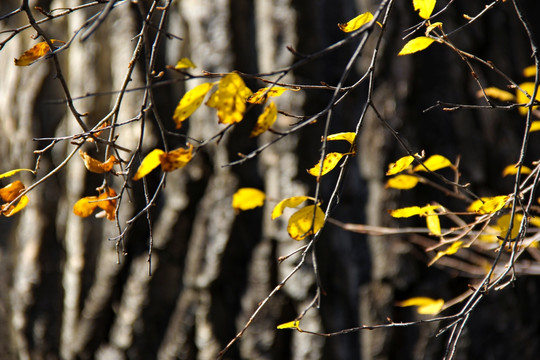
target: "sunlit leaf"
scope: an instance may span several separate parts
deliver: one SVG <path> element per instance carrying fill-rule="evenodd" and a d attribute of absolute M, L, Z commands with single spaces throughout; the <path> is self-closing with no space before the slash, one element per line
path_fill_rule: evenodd
<path fill-rule="evenodd" d="M 519 87 L 523 90 L 528 93 L 529 97 L 527 97 L 520 89 L 516 89 L 516 103 L 521 104 L 526 104 L 530 102 L 529 98 L 533 94 L 535 86 L 534 82 L 526 82 L 519 85 Z M 527 113 L 527 108 L 523 106 L 519 107 L 518 108 L 518 109 L 521 115 L 526 115 Z M 540 91 L 538 91 L 536 95 L 536 101 L 540 100 Z M 538 107 L 538 106 L 534 106 L 533 109 L 539 108 Z"/>
<path fill-rule="evenodd" d="M 481 214 L 493 213 L 498 211 L 504 207 L 506 203 L 510 196 L 504 195 L 500 196 L 490 197 L 483 197 L 471 203 L 467 209 L 468 211 L 475 212 Z"/>
<path fill-rule="evenodd" d="M 266 196 L 264 192 L 258 189 L 254 188 L 241 188 L 237 190 L 233 196 L 232 202 L 232 206 L 235 211 L 241 211 L 253 209 L 257 207 L 263 206 Z"/>
<path fill-rule="evenodd" d="M 399 159 L 394 163 L 389 164 L 388 169 L 388 170 L 385 175 L 394 175 L 400 172 L 405 170 L 411 165 L 415 158 L 412 156 L 408 155 Z"/>
<path fill-rule="evenodd" d="M 481 89 L 476 93 L 477 97 L 481 97 L 485 94 L 490 97 L 496 99 L 503 101 L 513 101 L 515 100 L 515 96 L 511 93 L 507 91 L 494 87 L 489 87 L 484 89 L 483 93 Z"/>
<path fill-rule="evenodd" d="M 408 41 L 398 54 L 399 56 L 406 55 L 418 52 L 423 50 L 430 46 L 435 40 L 429 37 L 421 36 Z"/>
<path fill-rule="evenodd" d="M 497 225 L 500 231 L 500 236 L 505 237 L 510 227 L 511 214 L 503 214 L 497 221 Z M 515 239 L 518 235 L 520 229 L 521 221 L 523 217 L 521 214 L 515 214 L 513 221 L 512 230 L 510 236 L 511 239 Z"/>
<path fill-rule="evenodd" d="M 182 122 L 194 113 L 200 106 L 204 100 L 207 93 L 211 90 L 215 83 L 203 83 L 186 92 L 178 104 L 174 112 L 173 117 L 177 129 L 182 127 Z"/>
<path fill-rule="evenodd" d="M 361 14 L 347 22 L 348 23 L 342 23 L 338 24 L 339 29 L 344 32 L 347 33 L 352 32 L 358 29 L 364 25 L 370 22 L 373 18 L 373 14 L 370 12 L 366 12 L 362 14 Z"/>
<path fill-rule="evenodd" d="M 134 181 L 138 180 L 145 176 L 161 164 L 160 155 L 164 154 L 164 151 L 160 149 L 155 149 L 147 155 L 143 160 L 138 168 L 136 173 L 133 177 Z"/>
<path fill-rule="evenodd" d="M 108 220 L 115 220 L 116 210 L 116 197 L 117 195 L 114 189 L 108 187 L 97 196 L 91 196 L 85 197 L 80 199 L 74 204 L 73 211 L 77 216 L 83 217 L 87 217 L 91 215 L 94 211 L 98 207 L 102 209 L 105 213 Z"/>
<path fill-rule="evenodd" d="M 301 240 L 310 235 L 315 234 L 324 226 L 325 215 L 318 205 L 309 205 L 294 213 L 289 220 L 287 230 L 291 238 L 297 240 Z"/>
<path fill-rule="evenodd" d="M 73 211 L 76 215 L 82 217 L 86 217 L 90 216 L 97 207 L 97 203 L 96 203 L 98 199 L 97 196 L 88 196 L 90 197 L 85 197 L 80 199 L 74 204 Z"/>
<path fill-rule="evenodd" d="M 531 132 L 540 131 L 540 121 L 533 121 L 531 124 L 531 126 L 529 132 Z"/>
<path fill-rule="evenodd" d="M 505 167 L 502 173 L 502 176 L 514 175 L 517 174 L 518 167 L 515 166 L 517 165 L 509 165 Z M 529 174 L 533 171 L 531 169 L 525 166 L 522 166 L 521 169 L 521 174 Z"/>
<path fill-rule="evenodd" d="M 276 86 L 268 87 L 262 88 L 258 90 L 252 95 L 248 97 L 247 102 L 254 104 L 263 104 L 268 98 L 273 97 L 279 97 L 285 92 L 289 90 L 295 91 L 299 91 L 301 88 L 295 88 Z"/>
<path fill-rule="evenodd" d="M 91 172 L 98 173 L 105 173 L 111 171 L 114 165 L 119 162 L 112 154 L 106 162 L 102 162 L 89 156 L 85 151 L 79 150 L 79 153 L 84 162 L 85 167 Z"/>
<path fill-rule="evenodd" d="M 392 188 L 401 190 L 405 190 L 414 188 L 417 184 L 419 180 L 418 177 L 410 175 L 405 175 L 401 174 L 396 176 L 389 179 L 385 185 L 385 188 Z"/>
<path fill-rule="evenodd" d="M 354 144 L 356 136 L 356 132 L 341 132 L 343 133 L 338 133 L 327 136 L 327 141 L 342 140 L 344 140 L 348 142 L 352 145 Z"/>
<path fill-rule="evenodd" d="M 264 110 L 258 118 L 257 122 L 255 126 L 250 135 L 250 137 L 255 137 L 261 134 L 269 129 L 273 125 L 277 118 L 277 109 L 276 104 L 272 102 L 267 106 L 266 106 Z"/>
<path fill-rule="evenodd" d="M 534 77 L 536 74 L 536 67 L 534 64 L 523 69 L 523 76 L 528 77 Z"/>
<path fill-rule="evenodd" d="M 438 251 L 435 257 L 432 259 L 428 265 L 429 266 L 433 265 L 434 263 L 444 256 L 448 255 L 452 255 L 456 253 L 462 246 L 463 248 L 463 241 L 454 241 L 447 249 L 442 251 Z"/>
<path fill-rule="evenodd" d="M 426 205 L 428 206 L 421 207 L 415 206 L 402 208 L 393 210 L 388 210 L 390 215 L 395 218 L 405 218 L 418 215 L 423 216 L 436 210 L 442 207 L 439 205 Z"/>
<path fill-rule="evenodd" d="M 298 206 L 305 201 L 309 199 L 314 200 L 314 198 L 307 196 L 294 196 L 296 197 L 292 197 L 284 199 L 277 204 L 274 208 L 272 212 L 271 218 L 273 220 L 282 215 L 285 208 L 289 207 L 290 208 L 294 208 Z"/>
<path fill-rule="evenodd" d="M 31 64 L 48 53 L 49 53 L 50 49 L 49 45 L 45 42 L 40 42 L 31 48 L 27 50 L 18 58 L 14 60 L 16 66 L 27 66 Z M 54 44 L 56 43 L 65 44 L 65 42 L 59 40 L 51 39 L 51 43 Z"/>
<path fill-rule="evenodd" d="M 24 185 L 21 181 L 17 180 L 13 182 L 0 189 L 0 198 L 5 202 L 10 202 L 12 201 L 19 196 L 21 192 L 25 190 L 25 186 Z"/>
<path fill-rule="evenodd" d="M 246 101 L 252 94 L 251 90 L 247 87 L 241 77 L 235 73 L 231 73 L 224 76 L 219 82 L 218 88 L 216 92 L 214 92 L 206 104 L 210 107 L 216 108 L 218 112 L 219 123 L 226 124 L 233 124 L 242 121 L 246 110 Z"/>
<path fill-rule="evenodd" d="M 439 217 L 435 212 L 429 212 L 426 216 L 426 223 L 427 227 L 433 235 L 439 236 L 442 234 L 441 229 Z"/>
<path fill-rule="evenodd" d="M 20 211 L 26 207 L 29 201 L 29 198 L 25 195 L 23 195 L 19 200 L 16 205 L 14 205 L 8 208 L 6 208 L 8 204 L 6 204 L 2 205 L 2 212 L 5 217 L 9 217 L 15 214 Z"/>
<path fill-rule="evenodd" d="M 189 143 L 187 148 L 180 148 L 173 150 L 169 152 L 163 152 L 158 155 L 162 170 L 168 172 L 184 167 L 192 158 L 193 145 Z"/>
<path fill-rule="evenodd" d="M 322 169 L 321 173 L 321 161 L 313 167 L 308 169 L 308 173 L 314 176 L 322 176 L 333 170 L 338 163 L 345 154 L 335 152 L 331 152 L 326 155 L 323 162 Z"/>
<path fill-rule="evenodd" d="M 196 65 L 188 58 L 184 57 L 178 61 L 174 68 L 178 70 L 182 69 L 191 68 L 196 68 Z"/>
<path fill-rule="evenodd" d="M 436 2 L 436 0 L 413 0 L 413 2 L 414 10 L 419 12 L 419 16 L 424 19 L 428 19 L 431 15 L 434 9 Z"/>
<path fill-rule="evenodd" d="M 427 171 L 426 167 L 431 171 L 436 171 L 443 168 L 451 166 L 453 166 L 450 160 L 449 160 L 445 157 L 441 155 L 433 155 L 423 162 L 423 165 L 421 164 L 415 167 L 414 167 L 413 171 Z"/>
<path fill-rule="evenodd" d="M 0 179 L 4 178 L 9 177 L 17 173 L 22 171 L 26 171 L 34 173 L 34 171 L 30 169 L 26 169 L 22 168 L 23 169 L 16 169 L 0 174 Z"/>
<path fill-rule="evenodd" d="M 444 304 L 444 299 L 434 299 L 426 297 L 415 297 L 397 303 L 396 305 L 402 307 L 414 306 L 418 306 L 417 312 L 420 314 L 429 315 L 433 315 L 438 314 L 441 310 Z"/>
<path fill-rule="evenodd" d="M 442 30 L 442 22 L 434 22 L 436 23 L 431 24 L 426 28 L 425 35 L 428 36 L 431 32 L 432 31 L 436 28 L 438 28 Z"/>
<path fill-rule="evenodd" d="M 290 329 L 288 328 L 296 329 L 300 329 L 299 326 L 299 321 L 297 320 L 293 321 L 292 321 L 278 325 L 277 328 L 278 329 Z"/>

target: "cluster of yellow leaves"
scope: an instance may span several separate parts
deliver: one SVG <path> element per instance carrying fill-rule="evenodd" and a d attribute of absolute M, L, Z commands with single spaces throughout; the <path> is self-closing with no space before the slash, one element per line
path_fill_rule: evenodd
<path fill-rule="evenodd" d="M 420 51 L 424 50 L 437 40 L 436 39 L 428 36 L 433 29 L 438 28 L 442 28 L 442 23 L 439 22 L 432 24 L 428 21 L 433 11 L 437 0 L 413 0 L 414 11 L 418 11 L 420 17 L 426 20 L 426 36 L 420 36 L 412 39 L 407 42 L 398 54 L 399 56 L 412 54 Z"/>
<path fill-rule="evenodd" d="M 73 208 L 73 212 L 78 216 L 83 217 L 87 217 L 91 215 L 97 207 L 104 211 L 96 216 L 99 217 L 105 215 L 108 220 L 115 220 L 116 216 L 116 207 L 117 201 L 116 199 L 117 195 L 114 189 L 110 187 L 106 187 L 106 188 L 100 191 L 98 196 L 91 196 L 85 197 L 81 199 L 76 202 Z"/>
<path fill-rule="evenodd" d="M 157 167 L 161 165 L 162 170 L 165 172 L 170 172 L 183 167 L 192 159 L 193 153 L 193 145 L 189 143 L 187 148 L 180 148 L 167 152 L 160 149 L 155 149 L 148 154 L 142 161 L 133 178 L 133 180 L 137 181 L 148 174 Z"/>
<path fill-rule="evenodd" d="M 10 203 L 20 196 L 21 193 L 24 192 L 25 188 L 24 184 L 21 181 L 17 180 L 13 182 L 0 189 L 0 199 L 5 203 L 1 205 L 0 210 L 1 214 L 7 217 L 11 216 L 18 212 L 28 205 L 29 199 L 26 195 L 21 196 L 17 204 L 9 206 Z M 22 171 L 26 171 L 34 173 L 34 171 L 29 169 L 16 169 L 0 174 L 0 179 L 9 177 L 14 175 Z"/>
<path fill-rule="evenodd" d="M 353 132 L 344 132 L 330 135 L 327 137 L 327 141 L 344 140 L 350 143 L 353 150 L 352 152 L 347 153 L 331 152 L 326 155 L 323 161 L 319 161 L 316 165 L 311 168 L 307 170 L 309 174 L 317 177 L 322 176 L 326 174 L 335 168 L 344 155 L 354 155 L 354 145 L 356 134 Z"/>
<path fill-rule="evenodd" d="M 412 168 L 412 163 L 419 154 L 415 154 L 415 156 L 408 155 L 399 159 L 395 162 L 390 164 L 386 173 L 387 176 L 398 174 L 400 175 L 395 176 L 389 179 L 385 185 L 386 188 L 392 188 L 402 190 L 413 189 L 421 180 L 415 173 L 429 170 L 433 172 L 447 167 L 454 168 L 454 166 L 450 160 L 441 155 L 433 155 L 431 156 L 420 164 Z M 409 174 L 399 174 L 406 170 L 407 170 Z"/>
<path fill-rule="evenodd" d="M 47 42 L 40 42 L 31 48 L 25 51 L 20 57 L 15 59 L 14 62 L 16 66 L 26 66 L 30 65 L 45 55 L 50 52 L 50 48 Z M 50 39 L 51 43 L 54 44 L 58 43 L 60 44 L 64 44 L 66 43 L 60 40 Z"/>

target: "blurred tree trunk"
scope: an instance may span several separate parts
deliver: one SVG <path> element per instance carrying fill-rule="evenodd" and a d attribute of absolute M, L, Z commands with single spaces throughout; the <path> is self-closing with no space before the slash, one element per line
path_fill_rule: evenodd
<path fill-rule="evenodd" d="M 322 123 L 288 137 L 241 166 L 222 167 L 271 138 L 251 139 L 247 138 L 257 116 L 252 114 L 218 143 L 207 145 L 186 169 L 168 174 L 167 184 L 151 214 L 153 246 L 151 264 L 147 261 L 150 235 L 146 220 L 141 218 L 118 249 L 110 239 L 119 233 L 115 225 L 103 219 L 79 218 L 70 210 L 79 197 L 94 195 L 100 179 L 88 173 L 78 158 L 30 193 L 31 205 L 14 218 L 0 220 L 4 235 L 0 241 L 0 349 L 0 359 L 213 359 L 244 326 L 258 305 L 294 267 L 292 259 L 277 265 L 277 259 L 301 246 L 288 237 L 284 220 L 269 221 L 274 202 L 293 195 L 310 195 L 314 180 L 304 171 L 318 161 Z M 183 38 L 162 40 L 158 70 L 186 56 L 205 71 L 261 73 L 287 67 L 295 60 L 287 45 L 302 53 L 313 53 L 344 37 L 335 25 L 373 8 L 380 2 L 284 0 L 181 0 L 173 3 L 168 19 L 168 31 Z M 476 158 L 463 159 L 463 177 L 487 187 L 500 168 L 494 164 L 511 164 L 521 136 L 519 126 L 508 129 L 501 115 L 491 118 L 481 113 L 463 112 L 454 117 L 442 112 L 421 113 L 438 100 L 470 103 L 475 101 L 470 76 L 458 58 L 449 58 L 447 50 L 434 50 L 429 55 L 394 59 L 403 43 L 401 31 L 415 22 L 410 2 L 397 2 L 381 52 L 374 102 L 387 120 L 419 150 L 449 155 L 476 154 Z M 447 273 L 425 268 L 424 259 L 406 238 L 366 238 L 328 225 L 316 250 L 323 294 L 320 310 L 312 309 L 301 322 L 309 331 L 330 332 L 361 325 L 412 319 L 413 313 L 394 310 L 394 302 L 408 296 L 429 295 L 451 298 L 455 281 Z M 241 339 L 225 354 L 227 359 L 384 359 L 441 358 L 445 339 L 432 341 L 438 325 L 357 333 L 328 338 L 275 329 L 277 324 L 292 320 L 310 304 L 317 281 L 310 266 L 305 266 L 267 304 Z M 50 61 L 42 61 L 27 68 L 15 68 L 12 60 L 34 44 L 29 29 L 11 40 L 0 52 L 0 111 L 2 170 L 35 167 L 34 150 L 43 149 L 49 142 L 32 140 L 81 132 L 61 100 L 64 96 Z M 73 97 L 121 88 L 141 25 L 137 7 L 149 8 L 151 1 L 117 6 L 94 35 L 82 44 L 77 40 L 59 57 Z M 334 217 L 344 222 L 391 226 L 385 211 L 407 201 L 384 189 L 386 165 L 403 153 L 372 113 L 362 126 L 358 161 L 351 166 Z M 462 358 L 482 358 L 478 353 L 493 336 L 524 327 L 507 344 L 494 347 L 493 358 L 516 349 L 524 334 L 533 333 L 540 323 L 540 313 L 529 300 L 538 296 L 538 281 L 526 279 L 523 304 L 506 311 L 513 323 L 487 331 L 484 316 L 519 297 L 519 292 L 505 293 L 501 304 L 487 304 L 466 332 Z M 502 30 L 499 22 L 481 21 L 473 39 L 459 39 L 465 47 L 484 49 L 487 58 L 515 73 L 528 64 L 529 44 L 512 42 L 522 28 L 503 11 L 499 16 L 510 23 Z M 282 81 L 305 84 L 337 83 L 353 49 L 349 47 L 302 67 Z M 330 99 L 329 94 L 307 91 L 278 99 L 279 109 L 292 114 L 314 114 Z M 178 85 L 155 88 L 156 105 L 167 128 L 174 128 L 170 117 L 184 91 L 197 85 L 194 80 Z M 236 214 L 231 210 L 231 196 L 239 187 L 260 187 L 272 201 L 262 209 Z M 331 125 L 340 131 L 353 131 L 367 91 L 362 88 L 333 112 L 340 123 Z M 116 98 L 111 94 L 76 100 L 77 109 L 91 125 L 110 112 Z M 214 112 L 201 107 L 191 118 L 186 131 L 192 138 L 205 139 L 220 131 Z M 45 26 L 53 38 L 65 39 L 79 29 L 95 9 L 74 12 Z M 38 175 L 47 174 L 74 149 L 67 141 L 44 153 Z M 134 184 L 132 201 L 122 204 L 121 225 L 144 206 L 142 185 Z M 130 92 L 121 106 L 120 119 L 129 120 L 140 112 L 142 92 Z M 119 144 L 134 150 L 140 135 L 139 123 L 123 127 Z M 160 134 L 150 118 L 146 123 L 143 153 L 159 145 Z M 78 1 L 38 1 L 45 10 L 78 5 Z M 23 15 L 0 22 L 0 31 L 28 23 Z M 488 43 L 497 39 L 516 49 L 510 53 L 496 53 Z M 144 85 L 146 74 L 137 69 L 131 76 L 130 88 Z M 528 343 L 521 359 L 540 351 L 539 342 Z M 449 85 L 435 92 L 426 90 L 435 77 Z M 21 5 L 13 0 L 0 3 L 1 15 Z M 328 198 L 333 190 L 328 180 L 322 188 L 322 199 Z M 362 74 L 368 64 L 367 58 L 360 61 L 355 72 Z M 150 174 L 147 185 L 153 190 L 160 179 Z M 277 126 L 286 127 L 288 120 L 277 117 Z M 434 194 L 414 194 L 423 201 Z M 34 179 L 28 175 L 23 180 L 29 185 Z M 525 326 L 529 314 L 534 325 Z"/>

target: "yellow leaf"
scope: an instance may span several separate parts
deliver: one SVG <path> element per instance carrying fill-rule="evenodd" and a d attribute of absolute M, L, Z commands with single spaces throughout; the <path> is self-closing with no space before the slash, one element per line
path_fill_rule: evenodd
<path fill-rule="evenodd" d="M 414 8 L 415 11 L 419 11 L 419 16 L 424 19 L 428 19 L 431 15 L 434 9 L 436 2 L 436 0 L 413 0 L 413 4 Z"/>
<path fill-rule="evenodd" d="M 93 158 L 83 151 L 79 149 L 79 153 L 84 162 L 85 166 L 90 172 L 99 173 L 105 173 L 111 171 L 114 165 L 119 162 L 112 154 L 106 162 L 102 162 Z"/>
<path fill-rule="evenodd" d="M 431 212 L 426 215 L 426 223 L 427 227 L 433 235 L 439 236 L 442 234 L 441 229 L 439 217 L 435 212 Z"/>
<path fill-rule="evenodd" d="M 164 151 L 159 149 L 155 149 L 147 155 L 143 160 L 138 168 L 136 174 L 132 177 L 135 182 L 145 176 L 161 164 L 160 155 L 164 154 Z"/>
<path fill-rule="evenodd" d="M 307 196 L 297 196 L 293 197 L 287 198 L 279 202 L 274 208 L 272 212 L 271 218 L 273 220 L 282 215 L 285 208 L 289 207 L 290 208 L 294 208 L 298 206 L 305 201 L 309 199 L 314 200 L 314 198 Z"/>
<path fill-rule="evenodd" d="M 299 321 L 297 320 L 293 321 L 292 321 L 278 325 L 277 328 L 278 329 L 286 329 L 291 328 L 300 330 L 299 325 Z"/>
<path fill-rule="evenodd" d="M 168 172 L 184 167 L 192 158 L 193 145 L 189 143 L 187 148 L 179 148 L 166 153 L 164 152 L 158 155 L 162 170 Z"/>
<path fill-rule="evenodd" d="M 296 240 L 301 240 L 310 235 L 315 234 L 324 226 L 325 215 L 318 205 L 309 205 L 294 213 L 289 220 L 287 229 L 290 237 Z"/>
<path fill-rule="evenodd" d="M 188 58 L 184 57 L 178 61 L 174 68 L 178 70 L 188 68 L 196 68 L 196 65 Z"/>
<path fill-rule="evenodd" d="M 73 211 L 77 216 L 83 217 L 87 217 L 91 215 L 97 206 L 96 201 L 98 200 L 96 196 L 88 196 L 90 197 L 85 197 L 80 199 L 74 204 Z"/>
<path fill-rule="evenodd" d="M 370 12 L 366 12 L 364 13 L 359 15 L 346 23 L 342 23 L 338 24 L 339 29 L 344 32 L 347 33 L 352 32 L 358 29 L 364 25 L 370 22 L 373 18 L 373 14 Z"/>
<path fill-rule="evenodd" d="M 531 124 L 531 126 L 529 132 L 531 132 L 540 131 L 540 121 L 533 121 Z"/>
<path fill-rule="evenodd" d="M 226 75 L 220 80 L 217 91 L 214 92 L 206 104 L 211 107 L 216 108 L 218 112 L 219 123 L 226 124 L 233 124 L 242 121 L 246 110 L 246 101 L 252 94 L 251 90 L 247 87 L 241 77 L 235 73 L 231 73 Z"/>
<path fill-rule="evenodd" d="M 92 214 L 97 207 L 98 207 L 105 211 L 106 216 L 108 220 L 115 220 L 116 210 L 116 200 L 115 198 L 117 195 L 114 189 L 108 187 L 98 196 L 91 196 L 85 197 L 80 199 L 74 204 L 73 211 L 77 216 L 83 217 L 87 217 Z"/>
<path fill-rule="evenodd" d="M 446 255 L 452 255 L 456 253 L 463 245 L 463 241 L 456 241 L 445 250 L 443 251 L 438 251 L 436 255 L 430 262 L 428 266 L 434 265 L 433 264 L 441 258 Z"/>
<path fill-rule="evenodd" d="M 526 104 L 530 102 L 530 100 L 520 89 L 516 89 L 516 103 L 521 104 Z M 534 82 L 526 82 L 519 85 L 519 87 L 523 90 L 528 93 L 529 97 L 533 95 L 535 85 Z M 527 108 L 522 106 L 517 108 L 519 109 L 518 110 L 522 116 L 527 114 Z M 536 96 L 536 100 L 540 100 L 540 91 L 538 91 Z M 538 106 L 534 106 L 533 109 L 539 108 L 538 107 Z"/>
<path fill-rule="evenodd" d="M 203 102 L 206 95 L 212 88 L 214 85 L 214 83 L 203 83 L 186 92 L 178 104 L 174 112 L 173 117 L 177 129 L 181 128 L 183 120 L 184 121 L 195 112 Z"/>
<path fill-rule="evenodd" d="M 354 132 L 341 132 L 343 133 L 338 133 L 327 136 L 327 141 L 340 140 L 344 140 L 348 142 L 352 145 L 353 145 L 356 137 L 356 133 Z"/>
<path fill-rule="evenodd" d="M 398 56 L 406 55 L 418 52 L 423 50 L 430 46 L 435 40 L 431 38 L 423 36 L 421 36 L 408 41 L 398 54 Z"/>
<path fill-rule="evenodd" d="M 510 227 L 511 214 L 503 214 L 497 221 L 497 225 L 500 231 L 500 236 L 505 237 Z M 515 239 L 518 236 L 521 223 L 523 216 L 520 214 L 515 214 L 512 229 L 510 236 L 511 239 Z"/>
<path fill-rule="evenodd" d="M 475 212 L 481 214 L 493 213 L 498 211 L 504 207 L 506 203 L 510 196 L 504 195 L 500 196 L 490 197 L 483 197 L 471 203 L 467 209 L 468 211 Z"/>
<path fill-rule="evenodd" d="M 495 87 L 489 87 L 484 89 L 485 94 L 490 97 L 496 99 L 503 101 L 513 101 L 515 100 L 515 96 L 511 93 Z M 480 90 L 476 93 L 477 97 L 482 97 L 484 93 Z"/>
<path fill-rule="evenodd" d="M 502 173 L 502 176 L 514 175 L 517 174 L 517 169 L 516 165 L 509 165 L 505 167 Z M 525 166 L 522 166 L 521 169 L 521 174 L 529 174 L 533 171 L 531 169 Z"/>
<path fill-rule="evenodd" d="M 441 155 L 433 155 L 423 162 L 423 165 L 421 164 L 415 167 L 414 167 L 413 171 L 427 171 L 426 167 L 431 171 L 436 171 L 443 168 L 450 166 L 453 166 L 451 162 L 445 157 Z"/>
<path fill-rule="evenodd" d="M 402 208 L 393 210 L 388 210 L 390 215 L 395 218 L 405 218 L 417 215 L 423 216 L 433 211 L 442 207 L 439 205 L 426 205 L 428 206 L 421 207 L 415 206 Z"/>
<path fill-rule="evenodd" d="M 6 209 L 7 204 L 2 205 L 2 212 L 5 217 L 9 217 L 13 215 L 21 210 L 25 207 L 26 207 L 29 201 L 29 198 L 25 195 L 23 195 L 19 200 L 16 205 L 10 207 Z"/>
<path fill-rule="evenodd" d="M 396 305 L 402 307 L 414 306 L 418 306 L 417 312 L 420 314 L 429 315 L 433 315 L 438 314 L 441 310 L 444 304 L 444 299 L 439 299 L 435 300 L 435 299 L 424 297 L 415 297 L 397 303 Z"/>
<path fill-rule="evenodd" d="M 27 66 L 31 64 L 48 53 L 49 53 L 50 49 L 49 45 L 45 42 L 40 42 L 31 48 L 27 50 L 18 58 L 14 60 L 16 66 Z M 52 44 L 58 43 L 65 44 L 65 42 L 58 40 L 52 39 L 50 40 Z"/>
<path fill-rule="evenodd" d="M 286 90 L 299 91 L 301 88 L 292 88 L 286 87 L 274 86 L 272 87 L 268 87 L 262 88 L 258 90 L 252 95 L 248 97 L 247 102 L 254 104 L 264 104 L 269 97 L 278 97 L 282 95 Z"/>
<path fill-rule="evenodd" d="M 271 102 L 268 106 L 266 106 L 262 114 L 259 116 L 256 124 L 249 137 L 255 137 L 261 134 L 267 130 L 273 125 L 277 118 L 277 109 L 275 103 Z"/>
<path fill-rule="evenodd" d="M 394 175 L 406 169 L 411 165 L 415 158 L 414 157 L 409 155 L 410 156 L 406 156 L 399 159 L 394 163 L 389 164 L 388 169 L 386 173 L 387 176 L 392 175 Z"/>
<path fill-rule="evenodd" d="M 392 188 L 401 190 L 405 190 L 414 188 L 417 184 L 419 180 L 418 177 L 409 175 L 397 175 L 397 176 L 390 178 L 385 185 L 385 188 Z"/>
<path fill-rule="evenodd" d="M 530 65 L 532 66 L 529 66 L 524 69 L 523 70 L 523 76 L 528 77 L 534 77 L 536 74 L 536 66 L 534 65 Z"/>
<path fill-rule="evenodd" d="M 25 186 L 24 185 L 21 181 L 17 180 L 13 182 L 2 188 L 0 188 L 0 198 L 5 202 L 10 202 L 17 198 L 21 192 L 25 190 Z"/>
<path fill-rule="evenodd" d="M 235 211 L 240 211 L 253 209 L 257 207 L 263 206 L 266 196 L 264 192 L 258 189 L 254 188 L 240 188 L 233 196 L 232 202 L 232 206 Z"/>
<path fill-rule="evenodd" d="M 0 174 L 0 179 L 4 178 L 9 177 L 17 173 L 22 171 L 26 171 L 34 173 L 34 171 L 30 169 L 26 169 L 22 168 L 23 169 L 16 169 Z"/>
<path fill-rule="evenodd" d="M 326 174 L 336 167 L 338 163 L 345 154 L 341 153 L 333 152 L 327 154 L 324 159 L 322 167 L 322 173 L 321 170 L 321 162 L 320 162 L 310 169 L 309 168 L 308 173 L 314 176 L 322 176 Z"/>

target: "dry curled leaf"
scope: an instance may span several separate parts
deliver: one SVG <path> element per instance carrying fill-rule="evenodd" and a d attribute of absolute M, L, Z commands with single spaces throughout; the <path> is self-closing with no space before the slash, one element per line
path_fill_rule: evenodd
<path fill-rule="evenodd" d="M 14 62 L 16 66 L 27 66 L 31 64 L 39 59 L 48 53 L 49 53 L 50 49 L 49 45 L 45 42 L 40 42 L 31 48 L 25 51 L 20 57 L 15 59 Z M 54 44 L 56 43 L 65 44 L 65 42 L 59 40 L 51 39 L 51 43 Z"/>
<path fill-rule="evenodd" d="M 113 166 L 119 162 L 114 155 L 111 155 L 106 162 L 102 162 L 89 156 L 85 151 L 79 150 L 79 154 L 83 160 L 86 168 L 91 172 L 98 173 L 104 173 L 108 172 L 112 170 Z"/>

